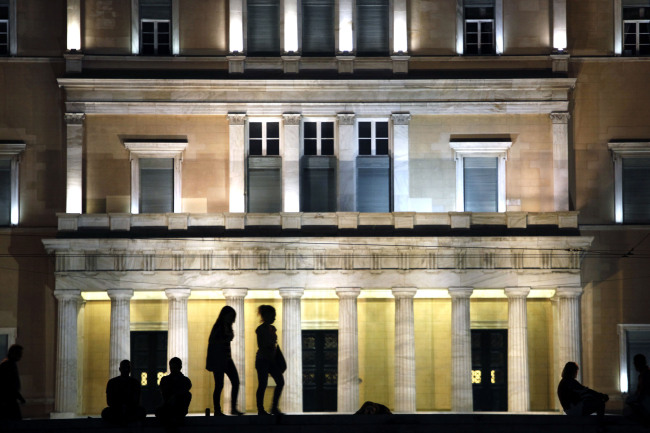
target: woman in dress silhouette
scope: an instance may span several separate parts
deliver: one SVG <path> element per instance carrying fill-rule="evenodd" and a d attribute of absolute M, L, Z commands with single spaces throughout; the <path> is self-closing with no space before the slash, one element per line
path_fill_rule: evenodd
<path fill-rule="evenodd" d="M 269 374 L 272 376 L 276 384 L 274 392 L 272 405 L 270 413 L 274 415 L 283 415 L 279 409 L 278 404 L 284 384 L 283 373 L 286 369 L 286 363 L 282 354 L 277 345 L 277 335 L 276 328 L 272 325 L 276 317 L 276 312 L 273 306 L 267 305 L 261 305 L 258 309 L 258 313 L 261 318 L 262 322 L 256 330 L 258 346 L 255 364 L 258 376 L 258 385 L 256 396 L 258 415 L 268 415 L 264 408 L 263 403 L 265 391 L 267 387 Z"/>
<path fill-rule="evenodd" d="M 237 400 L 240 382 L 237 370 L 232 358 L 231 349 L 230 344 L 234 337 L 233 326 L 236 316 L 235 310 L 229 306 L 222 307 L 222 309 L 211 331 L 209 339 L 206 364 L 206 369 L 213 372 L 215 384 L 213 396 L 213 400 L 215 416 L 224 415 L 221 409 L 220 398 L 224 383 L 224 374 L 226 374 L 231 382 L 232 386 L 231 395 L 231 415 L 240 415 L 244 414 L 237 409 Z"/>

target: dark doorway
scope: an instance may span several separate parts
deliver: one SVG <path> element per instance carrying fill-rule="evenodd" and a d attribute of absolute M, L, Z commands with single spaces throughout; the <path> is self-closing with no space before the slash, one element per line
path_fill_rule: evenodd
<path fill-rule="evenodd" d="M 167 331 L 131 331 L 131 354 L 132 376 L 141 382 L 141 403 L 148 413 L 154 413 L 156 408 L 162 404 L 162 397 L 159 391 L 158 383 L 167 370 Z"/>
<path fill-rule="evenodd" d="M 471 330 L 472 362 L 473 405 L 475 411 L 507 411 L 508 407 L 507 394 L 507 329 L 487 329 L 485 330 Z"/>
<path fill-rule="evenodd" d="M 337 374 L 338 352 L 338 330 L 302 330 L 303 369 L 303 412 L 337 412 Z"/>

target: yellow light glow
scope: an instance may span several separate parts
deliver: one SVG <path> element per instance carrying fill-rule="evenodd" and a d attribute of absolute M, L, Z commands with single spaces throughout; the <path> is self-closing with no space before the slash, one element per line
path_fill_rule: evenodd
<path fill-rule="evenodd" d="M 472 384 L 480 384 L 482 381 L 482 375 L 481 370 L 472 370 Z"/>
<path fill-rule="evenodd" d="M 553 33 L 553 46 L 556 50 L 560 51 L 564 51 L 567 47 L 567 40 L 566 29 L 555 29 Z"/>

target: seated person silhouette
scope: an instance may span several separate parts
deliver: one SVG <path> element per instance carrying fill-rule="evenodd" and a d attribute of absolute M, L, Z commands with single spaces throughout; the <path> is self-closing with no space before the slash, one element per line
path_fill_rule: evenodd
<path fill-rule="evenodd" d="M 162 377 L 159 387 L 163 397 L 163 405 L 156 410 L 156 416 L 163 424 L 172 425 L 181 424 L 188 411 L 192 396 L 190 392 L 192 385 L 191 380 L 181 372 L 182 366 L 182 362 L 179 358 L 175 357 L 169 361 L 169 366 L 170 374 Z"/>
<path fill-rule="evenodd" d="M 103 410 L 101 415 L 104 420 L 112 424 L 125 424 L 142 420 L 146 417 L 146 410 L 140 405 L 140 383 L 134 378 L 130 377 L 131 365 L 129 360 L 122 360 L 119 367 L 120 375 L 109 380 L 107 384 L 106 393 L 108 406 Z"/>
<path fill-rule="evenodd" d="M 579 369 L 578 365 L 574 362 L 567 362 L 562 372 L 562 377 L 557 390 L 559 400 L 566 414 L 572 416 L 586 416 L 595 412 L 601 422 L 603 418 L 605 409 L 605 404 L 609 399 L 608 395 L 593 390 L 581 384 L 576 380 Z"/>

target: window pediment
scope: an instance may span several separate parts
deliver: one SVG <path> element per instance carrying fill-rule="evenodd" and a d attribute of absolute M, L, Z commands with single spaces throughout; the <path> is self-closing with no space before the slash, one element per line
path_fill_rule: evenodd
<path fill-rule="evenodd" d="M 486 141 L 465 141 L 455 140 L 450 142 L 450 147 L 454 152 L 456 157 L 462 157 L 501 156 L 505 157 L 512 144 L 512 140 Z"/>
<path fill-rule="evenodd" d="M 135 157 L 142 158 L 169 158 L 182 159 L 182 153 L 187 147 L 188 141 L 175 140 L 173 141 L 124 141 L 125 148 L 130 151 L 131 159 Z"/>

